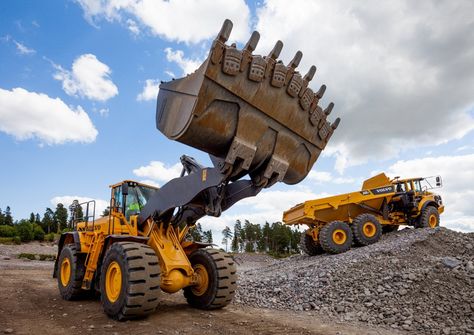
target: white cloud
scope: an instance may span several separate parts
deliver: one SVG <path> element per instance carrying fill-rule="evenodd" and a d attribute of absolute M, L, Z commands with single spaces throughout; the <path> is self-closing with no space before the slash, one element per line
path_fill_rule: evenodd
<path fill-rule="evenodd" d="M 313 181 L 317 184 L 327 183 L 344 184 L 351 184 L 355 182 L 355 178 L 345 177 L 337 177 L 333 176 L 330 172 L 324 171 L 318 171 L 312 170 L 308 175 L 308 179 Z"/>
<path fill-rule="evenodd" d="M 52 98 L 47 95 L 42 93 L 30 92 L 22 88 L 15 88 L 10 91 L 6 90 L 0 88 L 0 130 L 14 137 L 19 140 L 24 140 L 32 138 L 38 138 L 42 143 L 51 144 L 61 144 L 67 142 L 80 142 L 89 143 L 94 141 L 98 133 L 87 113 L 83 110 L 81 106 L 74 107 L 68 106 L 59 98 Z"/>
<path fill-rule="evenodd" d="M 131 19 L 127 19 L 126 24 L 127 22 L 127 27 L 134 35 L 138 35 L 140 32 L 140 30 L 137 24 L 134 20 Z"/>
<path fill-rule="evenodd" d="M 474 231 L 474 208 L 471 201 L 474 197 L 474 154 L 468 155 L 458 155 L 431 157 L 409 160 L 400 160 L 389 167 L 388 172 L 392 177 L 396 176 L 407 177 L 424 177 L 441 175 L 443 180 L 443 188 L 434 191 L 442 195 L 445 206 L 445 212 L 442 216 L 442 221 L 446 220 L 446 226 L 454 229 Z"/>
<path fill-rule="evenodd" d="M 244 41 L 249 37 L 250 11 L 244 0 L 139 0 L 106 0 L 102 1 L 90 0 L 76 0 L 83 10 L 86 20 L 95 26 L 97 21 L 103 18 L 110 22 L 115 21 L 128 23 L 127 17 L 132 17 L 144 26 L 148 28 L 151 33 L 171 41 L 191 43 L 196 43 L 216 36 L 225 18 L 231 19 L 234 23 L 234 31 L 231 38 L 240 41 Z"/>
<path fill-rule="evenodd" d="M 137 101 L 146 101 L 155 100 L 159 91 L 160 80 L 148 79 L 145 82 L 145 86 L 144 86 L 142 91 L 137 97 Z"/>
<path fill-rule="evenodd" d="M 179 177 L 180 173 L 181 173 L 182 167 L 181 163 L 177 163 L 173 166 L 169 166 L 162 162 L 158 161 L 151 161 L 148 165 L 139 167 L 139 168 L 133 170 L 134 174 L 139 177 L 149 179 L 156 181 L 168 182 L 170 180 L 174 178 Z"/>
<path fill-rule="evenodd" d="M 95 200 L 95 219 L 99 218 L 104 210 L 109 206 L 109 201 L 87 197 L 73 195 L 73 196 L 66 195 L 64 196 L 56 196 L 50 200 L 51 204 L 55 207 L 58 203 L 62 203 L 69 211 L 69 207 L 73 202 L 74 200 L 78 200 L 80 204 L 88 201 Z M 94 205 L 90 204 L 90 209 L 89 215 L 93 215 L 93 206 Z M 86 206 L 82 206 L 84 215 L 86 215 Z"/>
<path fill-rule="evenodd" d="M 37 52 L 33 49 L 29 48 L 23 44 L 14 40 L 13 42 L 14 42 L 17 48 L 18 53 L 22 54 L 23 55 L 29 55 L 34 54 Z"/>
<path fill-rule="evenodd" d="M 95 55 L 91 54 L 84 54 L 75 59 L 72 65 L 72 70 L 70 71 L 64 69 L 58 65 L 53 65 L 57 71 L 54 75 L 55 80 L 62 81 L 63 90 L 70 96 L 76 96 L 85 97 L 91 100 L 101 101 L 105 101 L 117 95 L 118 93 L 118 88 L 112 81 L 110 77 L 111 71 L 107 65 L 99 61 Z"/>
<path fill-rule="evenodd" d="M 414 6 L 412 1 L 382 2 L 372 0 L 367 2 L 335 1 L 300 1 L 291 7 L 285 0 L 267 0 L 257 11 L 257 29 L 261 34 L 261 41 L 257 49 L 265 49 L 264 55 L 279 38 L 285 43 L 281 57 L 286 63 L 300 47 L 304 55 L 299 68 L 303 75 L 312 64 L 318 65 L 318 72 L 310 86 L 317 89 L 321 83 L 327 84 L 328 88 L 324 101 L 326 105 L 331 100 L 335 101 L 334 116 L 343 118 L 327 149 L 337 157 L 337 168 L 341 173 L 346 167 L 363 163 L 371 159 L 386 159 L 396 157 L 403 149 L 434 145 L 461 138 L 474 129 L 474 120 L 469 111 L 474 105 L 472 90 L 474 86 L 474 35 L 472 31 L 474 3 L 468 0 L 453 2 L 423 1 Z"/>
<path fill-rule="evenodd" d="M 192 59 L 186 58 L 184 55 L 184 51 L 180 50 L 173 51 L 173 49 L 169 47 L 165 49 L 166 57 L 169 62 L 173 62 L 177 64 L 182 70 L 182 74 L 184 75 L 189 74 L 193 72 L 202 64 L 203 60 L 197 59 Z"/>

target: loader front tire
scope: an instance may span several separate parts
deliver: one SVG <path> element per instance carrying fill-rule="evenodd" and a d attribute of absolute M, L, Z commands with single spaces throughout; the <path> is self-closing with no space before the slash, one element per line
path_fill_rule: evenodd
<path fill-rule="evenodd" d="M 84 258 L 77 250 L 75 244 L 68 244 L 63 247 L 59 256 L 57 272 L 58 286 L 61 297 L 66 300 L 74 300 L 86 297 L 87 291 L 81 289 L 83 277 L 85 273 Z"/>
<path fill-rule="evenodd" d="M 439 213 L 436 207 L 432 206 L 428 206 L 424 209 L 423 209 L 419 219 L 419 221 L 416 227 L 417 228 L 435 228 L 439 226 L 440 220 Z"/>
<path fill-rule="evenodd" d="M 340 253 L 345 252 L 350 249 L 352 244 L 353 238 L 352 232 L 348 224 L 344 222 L 340 221 L 332 221 L 321 228 L 319 235 L 319 239 L 321 246 L 323 250 L 329 253 L 336 254 Z"/>
<path fill-rule="evenodd" d="M 230 303 L 235 295 L 237 276 L 235 263 L 231 256 L 219 250 L 213 249 L 199 249 L 190 254 L 189 259 L 195 272 L 198 276 L 199 280 L 198 284 L 184 288 L 184 295 L 189 305 L 196 308 L 206 310 L 216 309 L 224 307 Z"/>
<path fill-rule="evenodd" d="M 380 238 L 382 234 L 382 226 L 375 216 L 370 214 L 359 214 L 354 220 L 352 224 L 352 230 L 354 238 L 355 243 L 359 246 L 366 246 L 377 242 Z"/>
<path fill-rule="evenodd" d="M 302 233 L 301 234 L 300 243 L 300 247 L 303 252 L 307 255 L 312 256 L 317 255 L 323 253 L 323 250 L 319 242 L 315 241 L 312 237 L 312 236 L 308 235 L 306 231 Z"/>
<path fill-rule="evenodd" d="M 105 255 L 101 270 L 100 284 L 101 300 L 105 313 L 112 318 L 121 321 L 143 317 L 155 311 L 159 301 L 160 287 L 160 270 L 158 258 L 153 249 L 144 244 L 132 242 L 116 242 L 110 247 Z"/>

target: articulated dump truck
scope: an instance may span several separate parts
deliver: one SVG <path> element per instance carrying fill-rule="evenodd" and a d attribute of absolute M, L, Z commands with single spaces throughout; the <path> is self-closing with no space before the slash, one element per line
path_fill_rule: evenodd
<path fill-rule="evenodd" d="M 366 180 L 360 191 L 307 201 L 284 212 L 283 217 L 284 223 L 288 225 L 305 225 L 309 227 L 301 236 L 301 248 L 307 255 L 316 255 L 323 252 L 334 253 L 340 253 L 349 250 L 353 244 L 360 246 L 365 246 L 377 242 L 383 233 L 395 231 L 402 225 L 412 226 L 416 228 L 434 228 L 439 226 L 440 215 L 445 210 L 440 196 L 428 190 L 442 186 L 441 176 L 424 178 L 401 179 L 397 178 L 391 180 L 383 173 Z"/>
<path fill-rule="evenodd" d="M 61 296 L 67 300 L 78 299 L 94 291 L 99 292 L 105 313 L 114 319 L 125 320 L 144 316 L 154 311 L 159 302 L 160 291 L 172 293 L 182 290 L 187 301 L 191 306 L 202 309 L 222 308 L 231 302 L 236 289 L 236 266 L 229 255 L 206 244 L 188 240 L 188 231 L 204 215 L 218 216 L 241 199 L 255 195 L 278 182 L 296 184 L 305 178 L 338 125 L 339 118 L 332 125 L 326 120 L 333 106 L 332 102 L 324 111 L 318 104 L 325 90 L 324 84 L 316 93 L 308 85 L 317 70 L 313 65 L 303 77 L 296 69 L 303 55 L 299 51 L 287 66 L 277 59 L 283 46 L 279 40 L 269 55 L 264 57 L 252 54 L 260 38 L 256 31 L 241 51 L 234 45 L 226 45 L 233 24 L 226 20 L 205 61 L 195 72 L 183 78 L 161 84 L 157 100 L 156 126 L 167 137 L 209 153 L 213 167 L 204 167 L 191 157 L 181 156 L 182 174 L 159 188 L 128 180 L 111 185 L 110 215 L 96 219 L 94 201 L 71 206 L 73 232 L 63 233 L 60 239 L 54 272 Z M 78 206 L 83 209 L 84 215 L 77 218 Z"/>

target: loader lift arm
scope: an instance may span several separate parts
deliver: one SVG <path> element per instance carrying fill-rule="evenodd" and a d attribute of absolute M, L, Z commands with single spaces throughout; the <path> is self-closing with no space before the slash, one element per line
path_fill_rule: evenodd
<path fill-rule="evenodd" d="M 140 226 L 146 221 L 151 218 L 155 221 L 171 222 L 174 226 L 184 223 L 191 226 L 202 217 L 206 215 L 218 217 L 225 210 L 229 208 L 234 204 L 244 198 L 257 195 L 262 189 L 262 187 L 257 186 L 250 180 L 240 180 L 233 182 L 229 182 L 229 175 L 222 172 L 222 169 L 218 167 L 204 167 L 199 164 L 191 157 L 184 155 L 180 158 L 183 165 L 183 171 L 180 177 L 173 179 L 166 184 L 153 195 L 142 209 L 138 218 L 138 223 Z M 175 208 L 179 208 L 178 212 L 173 215 Z M 167 219 L 172 216 L 171 220 Z"/>

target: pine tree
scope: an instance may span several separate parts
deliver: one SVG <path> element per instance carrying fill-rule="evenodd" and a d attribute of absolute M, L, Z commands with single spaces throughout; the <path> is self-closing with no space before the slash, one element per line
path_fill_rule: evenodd
<path fill-rule="evenodd" d="M 11 214 L 11 209 L 8 205 L 4 213 L 4 224 L 8 225 L 13 226 L 13 218 Z"/>
<path fill-rule="evenodd" d="M 213 243 L 213 241 L 212 230 L 207 230 L 209 231 L 204 231 L 203 234 L 203 242 L 208 243 Z"/>
<path fill-rule="evenodd" d="M 222 231 L 223 238 L 222 243 L 225 244 L 226 249 L 226 253 L 228 250 L 228 244 L 229 240 L 232 240 L 232 232 L 231 230 L 227 225 Z"/>
<path fill-rule="evenodd" d="M 5 223 L 5 217 L 0 207 L 0 225 L 4 225 Z"/>
<path fill-rule="evenodd" d="M 39 214 L 40 213 L 36 213 L 35 218 L 35 223 L 39 225 L 41 225 L 41 218 Z"/>
<path fill-rule="evenodd" d="M 241 222 L 240 220 L 236 220 L 236 222 L 234 225 L 234 230 L 233 237 L 231 245 L 231 249 L 232 251 L 238 253 L 240 250 L 241 252 L 241 230 L 242 232 Z"/>
<path fill-rule="evenodd" d="M 32 213 L 30 213 L 30 217 L 29 221 L 30 223 L 34 223 L 35 221 L 35 215 L 32 211 Z"/>
<path fill-rule="evenodd" d="M 54 214 L 55 221 L 56 221 L 58 225 L 58 229 L 57 231 L 58 233 L 67 227 L 68 213 L 67 209 L 66 209 L 62 203 L 58 203 Z"/>
<path fill-rule="evenodd" d="M 46 208 L 43 218 L 41 222 L 41 225 L 44 231 L 48 234 L 55 230 L 53 229 L 54 221 L 54 212 L 50 209 L 52 208 Z"/>
<path fill-rule="evenodd" d="M 110 212 L 110 211 L 109 207 L 108 207 L 104 209 L 101 216 L 104 217 L 109 216 Z"/>
<path fill-rule="evenodd" d="M 197 223 L 195 226 L 190 229 L 190 235 L 192 240 L 196 242 L 202 242 L 203 240 L 203 232 L 200 223 Z"/>

